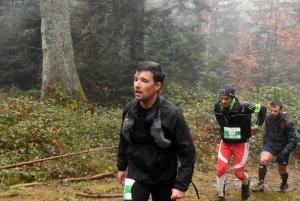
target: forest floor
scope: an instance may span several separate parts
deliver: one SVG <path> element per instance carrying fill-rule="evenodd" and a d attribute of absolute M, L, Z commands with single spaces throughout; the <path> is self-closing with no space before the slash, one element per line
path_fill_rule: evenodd
<path fill-rule="evenodd" d="M 74 182 L 62 185 L 61 183 L 50 182 L 39 186 L 27 187 L 10 188 L 7 190 L 0 190 L 0 201 L 82 201 L 123 201 L 122 197 L 114 198 L 86 198 L 75 194 L 78 193 L 89 193 L 90 195 L 101 194 L 105 194 L 110 195 L 123 193 L 123 186 L 122 186 L 116 182 L 116 178 L 104 178 L 104 179 L 81 182 Z M 278 174 L 276 165 L 268 166 L 268 170 L 265 182 L 265 192 L 261 193 L 251 193 L 250 197 L 247 201 L 300 201 L 300 192 L 299 188 L 300 184 L 299 166 L 288 166 L 289 180 L 288 179 L 289 187 L 285 193 L 276 192 L 281 180 Z M 194 201 L 198 200 L 203 201 L 214 201 L 218 196 L 216 188 L 216 180 L 215 171 L 205 173 L 199 172 L 194 173 L 193 181 L 200 195 L 200 199 L 197 199 L 196 191 L 192 185 L 186 193 L 186 197 L 180 200 L 187 201 Z M 241 186 L 241 182 L 236 179 L 230 165 L 227 174 L 226 197 L 228 201 L 240 201 Z M 255 186 L 258 180 L 257 175 L 257 166 L 247 166 L 247 172 L 251 180 L 251 187 Z"/>

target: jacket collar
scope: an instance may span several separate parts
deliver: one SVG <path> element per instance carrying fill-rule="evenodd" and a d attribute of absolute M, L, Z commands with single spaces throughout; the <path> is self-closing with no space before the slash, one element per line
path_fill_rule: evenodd
<path fill-rule="evenodd" d="M 149 122 L 154 120 L 156 116 L 158 109 L 159 102 L 160 100 L 160 96 L 158 96 L 155 102 L 151 108 L 149 109 L 146 117 L 146 121 Z M 138 119 L 138 115 L 139 107 L 142 107 L 138 104 L 140 104 L 138 100 L 134 99 L 131 105 L 130 110 L 129 110 L 131 115 L 136 119 Z"/>
<path fill-rule="evenodd" d="M 236 98 L 233 98 L 233 99 L 230 106 L 229 110 L 231 110 L 233 107 L 236 101 Z M 220 100 L 220 105 L 222 112 L 224 108 L 222 103 Z"/>

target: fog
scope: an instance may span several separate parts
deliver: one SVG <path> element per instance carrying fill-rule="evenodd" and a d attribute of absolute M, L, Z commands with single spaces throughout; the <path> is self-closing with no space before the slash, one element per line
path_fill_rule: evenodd
<path fill-rule="evenodd" d="M 167 75 L 167 83 L 174 81 L 179 85 L 203 86 L 208 90 L 214 91 L 226 82 L 230 82 L 242 89 L 249 87 L 259 88 L 267 85 L 286 86 L 292 84 L 299 85 L 300 63 L 298 56 L 300 51 L 299 24 L 300 18 L 299 9 L 299 2 L 295 0 L 285 1 L 255 1 L 245 0 L 241 1 L 227 0 L 187 0 L 183 1 L 173 0 L 154 0 L 148 1 L 130 0 L 124 1 L 110 0 L 67 0 L 71 9 L 70 20 L 76 67 L 81 82 L 86 93 L 90 98 L 93 90 L 102 99 L 126 97 L 131 95 L 132 74 L 137 63 L 142 60 L 151 60 L 161 63 Z M 1 85 L 16 86 L 22 90 L 40 90 L 42 82 L 41 78 L 43 55 L 40 27 L 41 17 L 38 0 L 12 1 L 1 1 L 0 6 L 1 44 L 0 73 Z"/>

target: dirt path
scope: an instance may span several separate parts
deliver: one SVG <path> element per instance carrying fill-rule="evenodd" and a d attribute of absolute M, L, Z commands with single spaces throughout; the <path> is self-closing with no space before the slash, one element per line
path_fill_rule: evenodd
<path fill-rule="evenodd" d="M 78 201 L 122 201 L 122 198 L 84 198 L 76 195 L 76 193 L 83 193 L 85 192 L 95 194 L 119 194 L 123 192 L 123 187 L 117 183 L 115 178 L 100 179 L 102 180 L 73 183 L 66 185 L 50 183 L 40 186 L 15 188 L 4 191 L 5 190 L 0 191 L 0 201 Z M 278 175 L 276 167 L 270 166 L 268 170 L 265 183 L 265 193 L 252 193 L 248 201 L 296 201 L 300 200 L 300 192 L 299 187 L 300 175 L 298 166 L 288 167 L 289 177 L 289 187 L 286 194 L 277 192 L 277 188 L 281 181 L 280 176 Z M 214 171 L 203 174 L 200 172 L 195 172 L 193 179 L 193 181 L 197 188 L 200 194 L 200 201 L 211 201 L 215 200 L 217 196 L 216 185 L 216 179 Z M 227 201 L 240 201 L 240 196 L 241 182 L 234 177 L 232 170 L 228 170 L 227 175 L 227 182 L 226 191 Z M 251 187 L 255 185 L 258 181 L 257 174 L 257 167 L 247 168 L 248 174 L 251 180 Z M 182 199 L 184 201 L 191 201 L 198 200 L 195 190 L 192 185 L 186 193 L 186 198 Z"/>

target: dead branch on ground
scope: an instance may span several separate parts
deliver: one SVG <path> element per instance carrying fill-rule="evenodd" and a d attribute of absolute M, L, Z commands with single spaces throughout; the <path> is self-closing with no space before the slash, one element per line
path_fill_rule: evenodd
<path fill-rule="evenodd" d="M 96 151 L 110 149 L 116 148 L 119 146 L 114 146 L 112 147 L 108 147 L 95 149 L 83 151 L 81 152 L 67 154 L 56 156 L 54 156 L 42 159 L 31 161 L 23 162 L 15 164 L 3 166 L 0 167 L 0 169 L 7 169 L 15 167 L 27 165 L 31 164 L 45 161 L 50 160 L 52 160 L 60 158 L 72 156 L 81 154 L 90 152 L 94 152 Z"/>
<path fill-rule="evenodd" d="M 104 173 L 88 177 L 72 178 L 64 179 L 59 181 L 59 182 L 66 183 L 76 181 L 94 180 L 109 176 L 111 176 L 114 174 L 111 172 L 107 172 L 109 173 Z"/>
<path fill-rule="evenodd" d="M 77 196 L 79 196 L 91 198 L 113 198 L 122 197 L 125 195 L 123 194 L 92 194 L 80 193 L 76 193 Z"/>
<path fill-rule="evenodd" d="M 45 184 L 42 182 L 34 182 L 30 183 L 27 183 L 19 184 L 11 186 L 9 186 L 13 188 L 20 187 L 29 187 L 34 186 L 41 185 Z"/>

